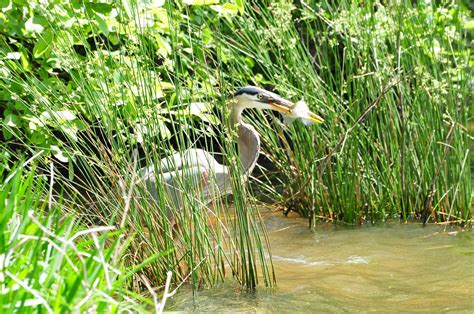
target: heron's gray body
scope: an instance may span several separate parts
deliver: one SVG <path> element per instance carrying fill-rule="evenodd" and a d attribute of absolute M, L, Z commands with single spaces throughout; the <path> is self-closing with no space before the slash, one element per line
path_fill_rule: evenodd
<path fill-rule="evenodd" d="M 158 193 L 162 193 L 158 188 L 161 184 L 166 197 L 176 207 L 181 207 L 183 203 L 183 197 L 188 193 L 201 194 L 202 199 L 211 199 L 219 194 L 227 194 L 231 192 L 230 183 L 228 179 L 229 174 L 227 167 L 219 164 L 211 154 L 201 149 L 189 149 L 182 153 L 176 153 L 161 160 L 157 170 L 154 165 L 141 169 L 141 177 L 152 197 L 158 201 Z"/>

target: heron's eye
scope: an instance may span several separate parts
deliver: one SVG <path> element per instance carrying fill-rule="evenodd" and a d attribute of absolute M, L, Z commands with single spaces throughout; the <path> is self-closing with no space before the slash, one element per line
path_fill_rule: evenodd
<path fill-rule="evenodd" d="M 264 95 L 262 94 L 257 94 L 257 99 L 261 100 L 262 98 L 263 100 Z"/>

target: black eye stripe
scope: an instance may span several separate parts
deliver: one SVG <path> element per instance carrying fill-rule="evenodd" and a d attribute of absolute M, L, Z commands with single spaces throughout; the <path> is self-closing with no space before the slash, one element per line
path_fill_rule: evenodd
<path fill-rule="evenodd" d="M 244 94 L 253 95 L 257 95 L 261 93 L 262 91 L 258 88 L 252 86 L 248 86 L 243 88 L 242 88 L 237 91 L 234 95 L 234 96 L 238 96 Z"/>
<path fill-rule="evenodd" d="M 241 95 L 246 95 L 255 96 L 260 101 L 268 101 L 272 100 L 276 101 L 280 100 L 285 101 L 280 96 L 276 94 L 255 86 L 247 86 L 238 90 L 234 95 L 234 97 Z"/>

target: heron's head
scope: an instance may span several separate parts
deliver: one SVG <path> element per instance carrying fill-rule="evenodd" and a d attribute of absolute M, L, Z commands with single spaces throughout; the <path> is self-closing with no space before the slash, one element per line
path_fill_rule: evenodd
<path fill-rule="evenodd" d="M 283 98 L 276 94 L 254 86 L 248 86 L 238 90 L 234 95 L 235 104 L 243 109 L 247 108 L 268 109 L 280 112 L 286 116 L 291 116 L 296 106 L 294 103 Z M 315 123 L 322 123 L 324 120 L 316 114 L 310 111 L 308 111 L 303 118 Z"/>

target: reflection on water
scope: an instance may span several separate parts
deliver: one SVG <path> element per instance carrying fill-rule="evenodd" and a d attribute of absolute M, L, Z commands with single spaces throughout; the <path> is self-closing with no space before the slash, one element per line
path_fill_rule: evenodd
<path fill-rule="evenodd" d="M 457 312 L 474 312 L 474 303 L 472 295 L 474 284 L 474 233 L 436 226 L 423 226 L 415 224 L 400 225 L 395 223 L 378 226 L 350 228 L 321 223 L 313 232 L 307 228 L 307 221 L 303 219 L 287 219 L 273 214 L 265 218 L 272 249 L 273 260 L 277 275 L 278 287 L 273 290 L 262 289 L 254 293 L 241 293 L 231 281 L 215 288 L 197 292 L 193 301 L 192 293 L 185 288 L 167 304 L 168 310 L 260 313 L 265 312 L 317 312 L 389 311 Z"/>

